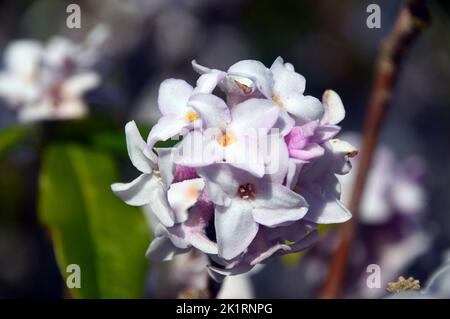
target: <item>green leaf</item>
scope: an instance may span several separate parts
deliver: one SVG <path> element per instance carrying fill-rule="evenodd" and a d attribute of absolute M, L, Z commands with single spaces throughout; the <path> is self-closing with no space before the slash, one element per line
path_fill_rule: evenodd
<path fill-rule="evenodd" d="M 102 132 L 96 134 L 92 134 L 92 145 L 97 149 L 101 149 L 116 155 L 117 157 L 126 158 L 128 159 L 128 156 L 126 144 L 124 142 L 124 132 L 120 131 L 108 131 Z"/>
<path fill-rule="evenodd" d="M 11 149 L 16 145 L 26 136 L 27 136 L 30 130 L 22 127 L 18 127 L 12 126 L 14 127 L 9 127 L 5 129 L 0 130 L 0 158 L 1 158 Z"/>
<path fill-rule="evenodd" d="M 309 249 L 307 249 L 307 250 L 299 252 L 288 254 L 281 256 L 282 263 L 286 266 L 289 267 L 299 264 Z M 318 232 L 320 237 L 323 237 L 327 232 L 335 230 L 339 225 L 340 224 L 320 224 L 318 227 Z M 290 243 L 285 243 L 288 244 Z"/>
<path fill-rule="evenodd" d="M 56 144 L 48 147 L 43 157 L 43 166 L 41 172 L 39 210 L 41 222 L 49 228 L 61 273 L 66 278 L 71 274 L 66 272 L 68 264 L 78 264 L 81 269 L 81 288 L 69 289 L 73 296 L 84 298 L 140 298 L 143 294 L 144 279 L 148 266 L 148 262 L 145 257 L 145 251 L 150 240 L 148 226 L 144 216 L 140 210 L 126 205 L 113 194 L 110 188 L 110 184 L 119 180 L 113 159 L 104 153 L 75 145 Z"/>

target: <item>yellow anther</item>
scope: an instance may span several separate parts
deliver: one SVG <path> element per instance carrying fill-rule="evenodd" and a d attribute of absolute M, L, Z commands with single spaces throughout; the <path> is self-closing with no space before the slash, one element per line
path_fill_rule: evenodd
<path fill-rule="evenodd" d="M 359 151 L 356 150 L 352 151 L 348 153 L 347 152 L 347 156 L 351 158 L 355 157 L 358 153 L 358 152 Z"/>
<path fill-rule="evenodd" d="M 198 114 L 194 112 L 191 112 L 187 114 L 186 117 L 190 122 L 193 122 L 199 118 L 199 115 Z"/>
<path fill-rule="evenodd" d="M 187 197 L 190 199 L 197 199 L 199 195 L 199 191 L 196 187 L 192 186 L 189 189 L 188 187 L 187 193 Z"/>
<path fill-rule="evenodd" d="M 240 185 L 238 189 L 238 194 L 241 198 L 245 200 L 250 199 L 254 199 L 256 196 L 256 188 L 254 184 L 250 183 L 247 183 Z"/>
<path fill-rule="evenodd" d="M 281 100 L 278 96 L 274 95 L 273 97 L 272 95 L 272 100 L 282 108 L 284 108 L 284 105 Z"/>
<path fill-rule="evenodd" d="M 229 133 L 224 133 L 220 138 L 220 139 L 219 143 L 224 147 L 228 146 L 236 142 L 237 140 L 236 136 L 235 135 L 228 132 Z"/>

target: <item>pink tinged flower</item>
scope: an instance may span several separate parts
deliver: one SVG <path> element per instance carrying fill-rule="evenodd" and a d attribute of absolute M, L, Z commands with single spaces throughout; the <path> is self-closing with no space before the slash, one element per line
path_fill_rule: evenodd
<path fill-rule="evenodd" d="M 325 142 L 335 137 L 340 130 L 339 126 L 325 125 L 320 125 L 318 121 L 312 121 L 301 126 L 295 126 L 285 138 L 289 151 L 290 157 L 303 161 L 309 161 L 324 155 L 324 150 L 321 145 Z"/>
<path fill-rule="evenodd" d="M 202 192 L 195 204 L 190 208 L 185 220 L 181 223 L 178 223 L 171 227 L 158 226 L 155 232 L 156 237 L 151 243 L 147 252 L 147 257 L 152 259 L 169 260 L 177 254 L 186 252 L 193 247 L 207 254 L 217 254 L 218 251 L 217 244 L 208 237 L 207 230 L 209 223 L 213 222 L 214 206 L 209 200 L 205 192 Z"/>
<path fill-rule="evenodd" d="M 345 110 L 341 100 L 338 94 L 331 90 L 326 90 L 323 95 L 322 102 L 324 110 L 322 116 L 318 119 L 312 120 L 302 125 L 294 126 L 285 139 L 288 144 L 290 156 L 301 161 L 308 161 L 323 155 L 323 149 L 320 145 L 336 136 L 340 131 L 340 127 L 336 125 L 345 118 Z M 275 99 L 279 104 L 283 106 L 282 102 L 275 94 Z M 284 67 L 288 70 L 291 70 L 291 67 Z M 296 77 L 301 75 L 294 72 Z M 297 123 L 302 122 L 297 119 Z M 290 72 L 285 70 L 283 73 Z M 273 64 L 276 65 L 277 61 Z"/>
<path fill-rule="evenodd" d="M 356 156 L 357 151 L 350 143 L 335 139 L 324 144 L 324 155 L 313 162 L 304 164 L 300 166 L 300 173 L 296 176 L 297 182 L 289 181 L 290 185 L 295 185 L 294 189 L 304 197 L 309 205 L 309 212 L 303 219 L 319 224 L 341 223 L 346 221 L 351 218 L 351 214 L 345 206 L 340 200 L 340 185 L 336 175 L 347 174 L 351 167 L 349 158 Z"/>
<path fill-rule="evenodd" d="M 291 223 L 300 219 L 305 215 L 308 209 L 308 205 L 302 196 L 279 184 L 272 183 L 269 178 L 258 179 L 244 171 L 222 164 L 217 164 L 198 169 L 199 176 L 204 177 L 207 190 L 216 206 L 215 211 L 215 226 L 219 255 L 228 260 L 235 258 L 248 247 L 258 232 L 259 225 L 274 227 Z"/>
<path fill-rule="evenodd" d="M 213 71 L 203 75 L 199 78 L 195 89 L 185 81 L 176 79 L 169 79 L 162 82 L 160 86 L 158 97 L 158 106 L 163 116 L 152 129 L 147 140 L 149 145 L 154 145 L 157 141 L 166 140 L 179 134 L 184 134 L 195 127 L 201 120 L 200 115 L 193 106 L 195 106 L 201 98 L 195 96 L 198 94 L 211 93 L 224 76 L 224 73 Z"/>
<path fill-rule="evenodd" d="M 145 142 L 142 138 L 134 121 L 128 123 L 125 127 L 128 153 L 132 163 L 142 174 L 130 183 L 116 183 L 111 185 L 112 191 L 126 203 L 133 206 L 141 206 L 148 205 L 158 218 L 161 223 L 169 227 L 174 225 L 174 214 L 167 200 L 165 187 L 160 177 L 155 172 L 157 165 L 157 159 L 151 148 Z"/>
<path fill-rule="evenodd" d="M 267 135 L 277 119 L 279 111 L 277 107 L 273 102 L 263 99 L 249 99 L 235 106 L 229 110 L 221 99 L 211 96 L 202 96 L 202 103 L 196 103 L 196 108 L 206 123 L 214 129 L 203 132 L 195 131 L 188 134 L 178 146 L 179 154 L 174 161 L 180 165 L 194 167 L 201 167 L 216 163 L 226 163 L 249 172 L 257 176 L 262 176 L 265 172 L 265 157 L 260 155 L 258 146 L 266 142 Z"/>
<path fill-rule="evenodd" d="M 314 138 L 314 133 L 318 126 L 318 121 L 313 121 L 308 123 L 301 126 L 295 126 L 291 131 L 285 138 L 286 142 L 288 146 L 290 156 L 299 160 L 308 161 L 323 155 L 324 150 L 319 144 L 320 140 Z"/>

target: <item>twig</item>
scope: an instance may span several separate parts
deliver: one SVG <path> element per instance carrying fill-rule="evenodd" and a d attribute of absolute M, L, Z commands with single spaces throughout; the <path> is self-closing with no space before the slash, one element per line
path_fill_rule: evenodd
<path fill-rule="evenodd" d="M 358 211 L 363 193 L 366 180 L 371 164 L 374 151 L 377 144 L 382 123 L 387 114 L 402 61 L 405 55 L 410 49 L 422 31 L 430 23 L 430 17 L 425 0 L 409 0 L 401 8 L 394 26 L 390 33 L 384 41 L 380 49 L 375 70 L 374 80 L 363 131 L 362 148 L 357 175 L 353 187 L 352 197 L 348 206 L 353 215 L 352 220 L 340 227 L 340 243 L 331 261 L 328 276 L 319 295 L 320 298 L 336 298 L 340 296 L 350 248 L 357 231 Z"/>

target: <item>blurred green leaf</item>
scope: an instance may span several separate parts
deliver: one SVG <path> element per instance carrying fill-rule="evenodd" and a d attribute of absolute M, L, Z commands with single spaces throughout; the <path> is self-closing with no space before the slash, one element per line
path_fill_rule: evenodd
<path fill-rule="evenodd" d="M 22 127 L 18 127 L 12 126 L 14 127 L 9 127 L 5 129 L 0 130 L 0 158 L 1 158 L 11 149 L 20 142 L 23 138 L 27 136 L 30 131 L 30 130 Z"/>
<path fill-rule="evenodd" d="M 48 147 L 43 157 L 43 165 L 41 173 L 39 210 L 41 222 L 49 228 L 59 266 L 64 277 L 71 275 L 65 271 L 68 264 L 78 264 L 81 269 L 81 289 L 69 289 L 75 297 L 90 298 L 140 298 L 143 294 L 144 277 L 149 264 L 144 255 L 149 242 L 148 226 L 140 209 L 128 206 L 115 197 L 110 188 L 110 184 L 119 180 L 113 159 L 106 154 L 76 145 L 55 144 Z"/>
<path fill-rule="evenodd" d="M 281 256 L 282 263 L 286 266 L 289 267 L 294 266 L 300 263 L 302 259 L 307 252 L 309 250 L 305 250 L 307 251 L 304 251 L 288 254 Z M 335 229 L 340 225 L 338 224 L 320 224 L 317 229 L 320 237 L 321 238 L 327 233 Z"/>
<path fill-rule="evenodd" d="M 318 227 L 318 232 L 321 237 L 327 233 L 328 232 L 337 228 L 341 224 L 320 224 Z"/>
<path fill-rule="evenodd" d="M 92 143 L 96 149 L 99 149 L 107 151 L 116 155 L 124 158 L 128 158 L 126 145 L 125 140 L 125 133 L 122 131 L 105 131 L 107 132 L 102 132 L 92 135 Z"/>
<path fill-rule="evenodd" d="M 287 267 L 292 267 L 298 265 L 305 254 L 305 251 L 301 251 L 301 252 L 292 253 L 284 255 L 281 256 L 282 263 Z"/>

